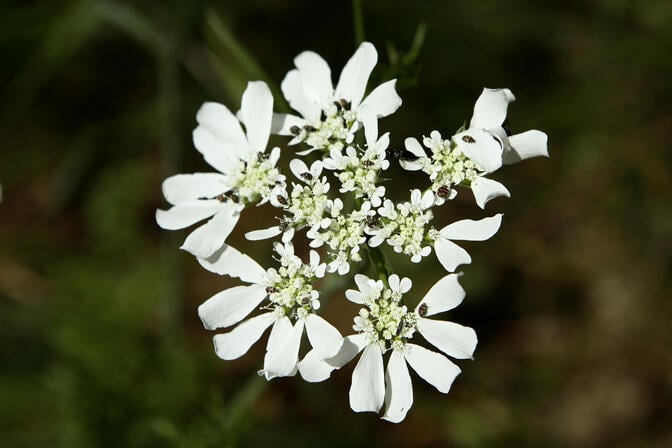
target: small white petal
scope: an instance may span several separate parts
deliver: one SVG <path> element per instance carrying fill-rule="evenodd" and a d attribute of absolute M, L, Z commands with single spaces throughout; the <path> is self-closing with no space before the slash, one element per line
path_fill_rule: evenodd
<path fill-rule="evenodd" d="M 354 290 L 348 289 L 350 290 L 346 290 L 345 294 L 347 299 L 352 302 L 358 304 L 362 304 L 364 303 L 363 299 L 364 297 L 360 291 Z"/>
<path fill-rule="evenodd" d="M 313 314 L 309 314 L 305 320 L 306 330 L 311 346 L 320 354 L 322 355 L 323 359 L 335 356 L 339 351 L 343 343 L 343 338 L 339 331 L 332 325 L 320 316 Z"/>
<path fill-rule="evenodd" d="M 247 140 L 251 149 L 256 152 L 260 153 L 265 151 L 270 134 L 273 109 L 273 98 L 269 88 L 263 81 L 251 81 L 248 85 L 242 97 L 241 110 L 241 118 L 247 129 Z"/>
<path fill-rule="evenodd" d="M 417 373 L 421 377 L 436 388 L 440 393 L 448 393 L 454 380 L 461 371 L 459 367 L 443 355 L 414 344 L 406 344 L 406 351 L 404 355 L 406 360 Z"/>
<path fill-rule="evenodd" d="M 311 51 L 304 51 L 294 59 L 295 65 L 298 69 L 304 92 L 307 99 L 318 104 L 322 104 L 329 100 L 333 94 L 333 87 L 331 79 L 331 71 L 326 61 L 319 55 Z"/>
<path fill-rule="evenodd" d="M 271 133 L 285 136 L 294 135 L 290 130 L 295 126 L 299 128 L 303 127 L 306 123 L 304 119 L 290 114 L 277 113 L 273 113 L 272 120 L 271 129 Z"/>
<path fill-rule="evenodd" d="M 219 334 L 214 336 L 213 340 L 217 356 L 225 360 L 231 360 L 236 359 L 245 354 L 255 342 L 257 342 L 263 333 L 275 320 L 273 313 L 265 313 L 250 319 L 242 323 L 230 332 L 225 334 Z"/>
<path fill-rule="evenodd" d="M 233 287 L 216 294 L 199 306 L 198 313 L 206 329 L 211 329 L 224 328 L 235 324 L 239 322 L 255 309 L 267 295 L 265 288 L 261 285 L 255 285 Z"/>
<path fill-rule="evenodd" d="M 282 334 L 282 341 L 278 335 L 278 341 L 274 343 L 272 349 L 267 353 L 268 357 L 264 365 L 264 372 L 267 379 L 271 379 L 277 377 L 291 376 L 296 370 L 296 366 L 298 362 L 298 354 L 301 338 L 304 328 L 304 322 L 301 318 L 295 324 L 288 333 Z"/>
<path fill-rule="evenodd" d="M 396 85 L 397 79 L 385 82 L 374 89 L 364 100 L 359 107 L 370 109 L 375 115 L 375 117 L 379 118 L 387 116 L 395 112 L 402 105 L 402 100 L 396 90 Z"/>
<path fill-rule="evenodd" d="M 275 226 L 267 228 L 248 232 L 245 234 L 245 238 L 250 241 L 254 241 L 263 240 L 267 239 L 272 238 L 282 233 L 282 232 L 279 226 Z"/>
<path fill-rule="evenodd" d="M 424 150 L 416 138 L 409 137 L 405 139 L 405 146 L 406 150 L 413 154 L 415 156 L 419 158 L 424 158 L 427 156 Z"/>
<path fill-rule="evenodd" d="M 409 278 L 405 277 L 401 279 L 399 292 L 400 291 L 401 293 L 405 293 L 410 290 L 412 286 L 412 282 Z"/>
<path fill-rule="evenodd" d="M 549 157 L 547 146 L 548 137 L 545 133 L 537 130 L 530 130 L 522 133 L 513 135 L 509 137 L 510 146 L 505 152 L 503 156 L 503 163 L 508 164 L 515 163 L 528 158 L 540 156 Z"/>
<path fill-rule="evenodd" d="M 460 220 L 446 226 L 439 231 L 442 237 L 452 240 L 484 241 L 490 238 L 497 232 L 500 227 L 503 214 L 497 214 L 489 217 L 478 220 Z"/>
<path fill-rule="evenodd" d="M 385 397 L 386 409 L 382 419 L 395 423 L 403 421 L 407 413 L 412 406 L 413 402 L 413 394 L 411 378 L 404 357 L 398 351 L 394 350 L 391 355 L 388 362 L 386 377 L 386 386 Z"/>
<path fill-rule="evenodd" d="M 236 277 L 248 283 L 262 283 L 265 277 L 266 272 L 262 267 L 251 258 L 225 243 L 220 249 L 207 258 L 197 258 L 198 262 L 206 269 L 214 273 Z"/>
<path fill-rule="evenodd" d="M 420 318 L 417 325 L 418 330 L 425 339 L 443 352 L 452 357 L 459 359 L 471 359 L 477 344 L 477 337 L 475 331 L 471 328 L 452 322 Z"/>
<path fill-rule="evenodd" d="M 482 177 L 477 177 L 471 184 L 471 188 L 478 206 L 483 209 L 490 200 L 501 196 L 510 197 L 510 193 L 504 185 L 496 181 Z"/>
<path fill-rule="evenodd" d="M 442 266 L 448 271 L 452 272 L 459 266 L 463 264 L 468 264 L 472 261 L 470 255 L 461 247 L 449 240 L 442 238 L 438 238 L 434 244 L 434 249 L 437 257 Z"/>
<path fill-rule="evenodd" d="M 416 312 L 423 303 L 426 307 L 426 312 L 423 316 L 429 316 L 453 309 L 459 305 L 463 300 L 466 294 L 464 290 L 461 286 L 458 281 L 460 274 L 448 274 L 434 284 L 418 305 Z"/>
<path fill-rule="evenodd" d="M 365 349 L 352 374 L 352 381 L 349 393 L 349 399 L 352 410 L 356 412 L 378 412 L 383 404 L 385 396 L 384 371 L 381 347 L 377 344 L 371 344 Z"/>
<path fill-rule="evenodd" d="M 393 274 L 389 276 L 388 281 L 389 286 L 391 290 L 395 291 L 399 291 L 400 287 L 400 280 L 398 275 L 397 274 Z"/>
<path fill-rule="evenodd" d="M 369 77 L 377 62 L 377 52 L 374 46 L 368 42 L 363 42 L 346 64 L 341 73 L 334 95 L 335 99 L 344 99 L 351 101 L 353 110 L 358 107 L 364 94 Z"/>
<path fill-rule="evenodd" d="M 218 173 L 195 173 L 193 174 L 180 174 L 169 177 L 162 183 L 162 189 L 164 196 L 168 202 L 174 205 L 203 198 L 212 198 L 222 193 L 226 192 L 229 188 L 226 176 Z"/>
<path fill-rule="evenodd" d="M 222 203 L 217 200 L 196 200 L 187 202 L 174 206 L 168 210 L 163 210 L 157 209 L 155 215 L 157 224 L 163 229 L 172 230 L 182 229 L 211 216 L 218 212 L 222 207 Z"/>
<path fill-rule="evenodd" d="M 308 166 L 302 160 L 298 159 L 292 159 L 289 165 L 290 169 L 296 178 L 305 183 L 305 179 L 301 175 L 304 173 L 310 173 Z"/>
<path fill-rule="evenodd" d="M 297 111 L 306 119 L 310 121 L 316 120 L 320 117 L 321 109 L 318 104 L 311 101 L 306 97 L 298 70 L 295 69 L 288 72 L 281 84 L 281 89 L 285 98 L 293 109 Z"/>
<path fill-rule="evenodd" d="M 475 127 L 484 129 L 488 129 L 501 126 L 506 118 L 508 104 L 516 99 L 509 89 L 494 89 L 484 88 L 481 94 L 477 100 L 474 107 L 474 112 L 471 120 L 470 127 Z"/>
<path fill-rule="evenodd" d="M 185 240 L 181 248 L 189 252 L 198 257 L 204 258 L 208 258 L 215 252 L 220 249 L 231 232 L 237 223 L 240 215 L 239 209 L 235 206 L 228 203 L 223 203 L 222 208 L 218 213 L 205 224 L 193 231 Z"/>

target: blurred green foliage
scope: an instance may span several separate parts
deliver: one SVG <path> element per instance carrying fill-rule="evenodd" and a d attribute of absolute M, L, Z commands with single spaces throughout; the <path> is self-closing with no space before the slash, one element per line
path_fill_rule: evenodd
<path fill-rule="evenodd" d="M 0 120 L 0 180 L 4 195 L 0 208 L 0 445 L 11 447 L 80 447 L 363 446 L 672 447 L 672 221 L 671 194 L 672 8 L 666 0 L 640 2 L 613 0 L 546 2 L 523 0 L 465 2 L 361 0 L 361 23 L 346 2 L 321 5 L 305 1 L 252 0 L 247 2 L 78 0 L 18 1 L 0 2 Z M 248 79 L 265 79 L 276 91 L 294 56 L 306 48 L 320 52 L 338 70 L 355 48 L 356 30 L 379 48 L 380 59 L 374 80 L 398 77 L 403 109 L 381 123 L 381 130 L 392 130 L 392 145 L 401 146 L 404 136 L 426 134 L 438 127 L 446 136 L 467 120 L 482 86 L 511 88 L 519 99 L 509 109 L 514 130 L 538 128 L 549 133 L 551 158 L 507 167 L 495 176 L 512 191 L 512 199 L 495 201 L 489 209 L 506 212 L 503 228 L 493 240 L 467 246 L 475 259 L 462 278 L 468 300 L 450 318 L 476 328 L 480 341 L 475 362 L 461 362 L 463 373 L 445 397 L 414 377 L 415 405 L 404 424 L 390 425 L 371 415 L 353 415 L 346 400 L 351 366 L 321 385 L 283 378 L 267 384 L 256 376 L 264 348 L 257 347 L 237 362 L 219 362 L 196 315 L 197 304 L 232 282 L 203 271 L 191 257 L 177 249 L 186 232 L 160 232 L 152 221 L 155 208 L 164 206 L 159 188 L 163 178 L 174 173 L 209 170 L 189 142 L 195 112 L 202 101 L 221 101 L 236 110 Z M 411 266 L 392 256 L 401 273 L 412 277 L 419 295 L 441 274 L 439 269 Z M 331 285 L 335 295 L 326 307 L 346 334 L 355 310 L 341 300 L 339 285 Z M 468 200 L 456 200 L 442 219 L 480 216 Z M 249 230 L 267 211 L 253 209 L 240 223 Z M 269 255 L 269 248 L 261 245 L 249 249 L 258 260 Z M 276 110 L 288 109 L 276 94 Z M 407 173 L 409 186 L 422 180 Z M 242 231 L 233 240 L 242 246 Z"/>

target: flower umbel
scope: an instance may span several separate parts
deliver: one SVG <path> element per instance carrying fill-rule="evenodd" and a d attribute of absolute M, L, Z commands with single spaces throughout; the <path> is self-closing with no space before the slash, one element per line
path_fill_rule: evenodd
<path fill-rule="evenodd" d="M 433 219 L 446 212 L 461 188 L 471 189 L 477 206 L 483 209 L 492 198 L 511 195 L 505 186 L 489 177 L 504 165 L 536 156 L 547 156 L 547 135 L 536 129 L 513 135 L 505 124 L 508 106 L 515 98 L 508 89 L 484 89 L 477 100 L 469 126 L 446 138 L 436 129 L 428 137 L 395 139 L 389 132 L 379 132 L 379 119 L 395 112 L 401 105 L 394 79 L 382 83 L 367 94 L 366 87 L 379 55 L 371 43 L 363 42 L 346 63 L 334 88 L 329 65 L 316 53 L 307 51 L 297 55 L 280 88 L 297 115 L 273 113 L 274 101 L 269 88 L 261 81 L 249 82 L 236 115 L 222 104 L 207 102 L 197 112 L 193 143 L 215 172 L 172 175 L 163 182 L 163 193 L 171 208 L 156 211 L 157 224 L 168 230 L 182 229 L 208 219 L 189 234 L 181 248 L 193 254 L 201 266 L 210 272 L 238 279 L 243 283 L 223 290 L 202 303 L 197 311 L 206 329 L 224 331 L 213 337 L 216 355 L 229 361 L 243 356 L 271 328 L 259 374 L 268 379 L 299 374 L 306 381 L 319 383 L 359 355 L 349 392 L 350 407 L 356 412 L 382 412 L 383 420 L 402 422 L 414 402 L 409 366 L 441 393 L 447 393 L 461 369 L 448 358 L 471 359 L 478 341 L 474 329 L 431 317 L 457 307 L 466 296 L 455 269 L 472 261 L 468 252 L 454 241 L 484 241 L 494 236 L 501 226 L 502 214 L 438 226 Z M 244 210 L 255 205 L 275 213 L 269 223 L 245 232 L 248 241 L 271 240 L 276 264 L 267 269 L 228 243 Z M 354 279 L 354 288 L 335 287 L 354 305 L 353 334 L 346 337 L 321 315 L 331 307 L 324 307 L 323 285 L 330 285 L 338 277 L 347 282 Z M 435 264 L 424 270 L 430 274 L 439 263 L 447 271 L 418 302 L 411 292 L 413 282 L 391 267 L 384 252 L 390 248 L 414 263 Z M 389 163 L 398 157 L 402 168 L 426 174 L 425 183 L 407 191 L 403 178 L 401 190 Z M 290 138 L 281 147 L 267 148 L 271 132 Z M 279 168 L 287 165 L 292 173 L 289 182 Z M 420 346 L 418 334 L 434 348 Z M 284 146 L 297 146 L 299 151 L 291 151 Z M 305 331 L 309 343 L 301 345 Z M 396 149 L 400 140 L 405 150 Z"/>

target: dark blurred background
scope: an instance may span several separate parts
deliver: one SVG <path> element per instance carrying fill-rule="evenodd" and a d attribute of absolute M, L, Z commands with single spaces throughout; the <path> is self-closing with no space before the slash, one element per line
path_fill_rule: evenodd
<path fill-rule="evenodd" d="M 404 104 L 397 114 L 381 121 L 381 130 L 391 130 L 393 147 L 438 128 L 446 137 L 468 119 L 482 87 L 509 87 L 519 99 L 508 108 L 513 130 L 541 129 L 548 133 L 551 159 L 534 159 L 505 168 L 492 176 L 509 187 L 513 198 L 493 200 L 486 213 L 506 213 L 500 233 L 488 242 L 465 244 L 475 262 L 463 268 L 467 300 L 445 318 L 475 327 L 480 338 L 475 360 L 458 362 L 463 371 L 449 395 L 442 395 L 414 375 L 415 405 L 402 425 L 388 424 L 372 414 L 352 414 L 346 400 L 353 363 L 322 384 L 308 384 L 295 377 L 264 382 L 255 375 L 263 360 L 263 342 L 238 361 L 219 361 L 195 311 L 202 300 L 236 282 L 204 271 L 189 254 L 177 250 L 187 231 L 163 232 L 154 224 L 154 209 L 165 206 L 159 185 L 166 176 L 181 172 L 210 171 L 189 140 L 201 102 L 217 100 L 236 110 L 247 80 L 265 79 L 277 87 L 298 53 L 309 48 L 323 54 L 337 75 L 356 47 L 352 5 L 347 2 L 320 3 L 295 0 L 251 0 L 245 1 L 0 1 L 0 182 L 4 196 L 0 205 L 0 445 L 10 447 L 84 447 L 367 446 L 672 447 L 672 214 L 671 201 L 672 5 L 666 0 L 638 2 L 622 0 L 580 1 L 493 0 L 472 2 L 362 0 L 364 34 L 381 54 L 371 84 L 397 76 Z M 242 233 L 260 227 L 266 209 L 247 211 L 231 240 L 266 265 L 271 244 L 243 242 Z M 395 269 L 413 278 L 416 300 L 443 274 L 432 255 L 421 269 L 394 258 Z M 347 335 L 356 309 L 337 289 L 324 309 Z M 482 216 L 467 191 L 441 209 L 443 221 Z M 423 179 L 405 174 L 409 188 Z M 276 109 L 288 108 L 276 95 Z M 394 167 L 389 177 L 405 175 Z"/>

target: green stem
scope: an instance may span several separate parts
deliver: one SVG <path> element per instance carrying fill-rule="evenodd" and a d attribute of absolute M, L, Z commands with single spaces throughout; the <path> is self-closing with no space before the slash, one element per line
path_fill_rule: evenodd
<path fill-rule="evenodd" d="M 362 43 L 365 39 L 364 30 L 364 25 L 362 9 L 362 0 L 352 0 L 353 15 L 353 19 L 355 32 L 355 42 L 357 46 Z"/>
<path fill-rule="evenodd" d="M 386 283 L 387 283 L 388 277 L 394 273 L 390 264 L 382 250 L 378 247 L 367 247 L 367 248 L 371 261 L 375 267 L 379 279 Z"/>

